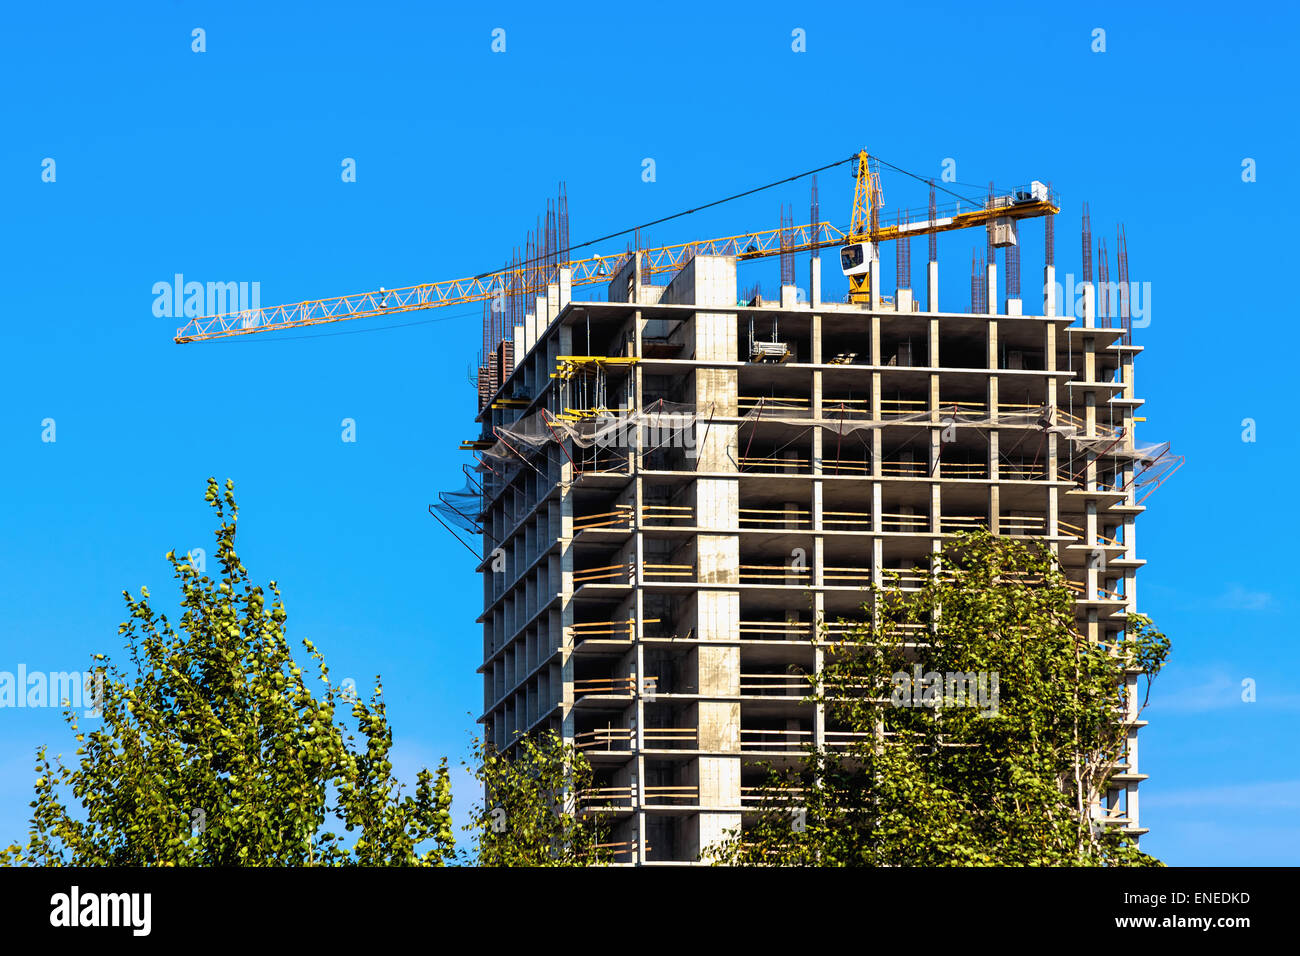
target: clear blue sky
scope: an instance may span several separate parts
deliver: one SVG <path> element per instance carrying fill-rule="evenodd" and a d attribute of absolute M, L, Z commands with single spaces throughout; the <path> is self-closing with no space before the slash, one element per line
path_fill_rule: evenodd
<path fill-rule="evenodd" d="M 93 651 L 118 652 L 122 588 L 173 594 L 164 552 L 210 545 L 205 477 L 234 478 L 241 505 L 241 553 L 255 578 L 280 580 L 294 638 L 312 637 L 339 677 L 384 675 L 401 773 L 463 751 L 481 702 L 477 580 L 470 557 L 424 511 L 439 490 L 461 486 L 459 440 L 473 435 L 474 395 L 465 378 L 479 343 L 479 307 L 418 314 L 423 324 L 382 332 L 363 322 L 180 347 L 171 342 L 177 321 L 152 314 L 156 281 L 260 281 L 263 305 L 461 276 L 499 265 L 566 179 L 576 242 L 838 159 L 863 146 L 902 167 L 935 177 L 948 157 L 969 189 L 1049 178 L 1062 196 L 1057 271 L 1079 273 L 1079 207 L 1089 199 L 1095 236 L 1126 223 L 1133 279 L 1152 283 L 1152 325 L 1137 332 L 1143 440 L 1171 440 L 1188 464 L 1151 498 L 1138 530 L 1141 604 L 1173 638 L 1173 663 L 1157 682 L 1141 753 L 1146 847 L 1172 864 L 1295 864 L 1300 858 L 1296 587 L 1288 536 L 1297 452 L 1284 418 L 1293 403 L 1293 350 L 1274 345 L 1296 318 L 1284 272 L 1297 253 L 1283 195 L 1298 147 L 1292 116 L 1298 14 L 1284 5 L 1171 5 L 1164 15 L 1125 4 L 666 5 L 497 6 L 489 12 L 425 3 L 167 3 L 120 5 L 13 6 L 0 29 L 5 373 L 0 379 L 0 670 L 79 670 Z M 0 839 L 24 833 L 34 746 L 72 750 L 56 710 L 0 710 Z M 663 244 L 776 225 L 781 200 L 806 217 L 804 182 L 649 232 Z M 966 305 L 972 237 L 957 233 L 940 243 L 945 299 Z M 847 221 L 852 179 L 839 169 L 821 178 L 823 216 Z M 1041 229 L 1026 228 L 1026 303 L 1041 274 Z M 920 205 L 926 193 L 900 177 L 885 178 L 886 203 Z M 1258 701 L 1240 702 L 1242 679 L 1257 681 Z M 357 183 L 341 182 L 343 159 L 356 159 Z M 773 262 L 746 276 L 775 286 Z M 1242 419 L 1256 419 L 1258 441 L 1242 442 Z M 341 442 L 342 419 L 356 420 L 357 442 Z M 206 53 L 191 52 L 193 28 L 206 30 Z M 496 27 L 506 29 L 506 53 L 489 49 Z M 1243 159 L 1256 160 L 1258 181 L 1242 182 Z M 806 53 L 791 51 L 793 29 L 806 30 Z M 657 182 L 641 181 L 645 157 L 656 160 Z M 56 420 L 56 443 L 41 442 L 45 418 Z M 1106 52 L 1092 53 L 1094 28 L 1105 29 Z M 56 182 L 41 181 L 44 158 L 55 159 Z M 827 270 L 827 296 L 844 292 Z"/>

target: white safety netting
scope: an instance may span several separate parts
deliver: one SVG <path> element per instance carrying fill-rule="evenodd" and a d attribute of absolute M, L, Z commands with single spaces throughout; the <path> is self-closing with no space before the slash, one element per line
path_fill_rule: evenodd
<path fill-rule="evenodd" d="M 544 409 L 529 415 L 509 425 L 495 427 L 496 444 L 482 452 L 483 458 L 503 462 L 515 460 L 551 442 L 572 442 L 576 448 L 589 449 L 598 447 L 646 451 L 665 443 L 670 436 L 694 427 L 699 417 L 695 406 L 659 400 L 641 410 L 603 409 L 578 419 L 570 416 L 561 416 Z"/>
<path fill-rule="evenodd" d="M 641 410 L 603 410 L 583 417 L 559 416 L 544 408 L 513 423 L 495 427 L 496 443 L 481 453 L 487 466 L 492 462 L 515 462 L 549 443 L 572 442 L 577 449 L 602 447 L 645 452 L 665 444 L 670 436 L 694 427 L 701 419 L 739 420 L 741 426 L 760 422 L 806 428 L 819 427 L 842 437 L 858 431 L 910 424 L 921 426 L 1029 427 L 1062 437 L 1078 451 L 1129 459 L 1141 465 L 1158 461 L 1170 451 L 1169 442 L 1130 446 L 1121 431 L 1097 424 L 1094 435 L 1086 435 L 1080 421 L 1050 405 L 994 412 L 958 405 L 940 408 L 936 414 L 926 410 L 873 416 L 869 409 L 827 403 L 818 415 L 810 409 L 763 401 L 740 416 L 723 416 L 714 404 L 703 408 L 660 400 Z"/>
<path fill-rule="evenodd" d="M 991 413 L 984 409 L 958 405 L 940 407 L 936 414 L 928 411 L 889 413 L 877 418 L 866 408 L 826 402 L 820 414 L 814 414 L 812 410 L 783 404 L 777 399 L 771 404 L 762 401 L 740 418 L 742 422 L 767 422 L 799 427 L 819 427 L 841 436 L 849 435 L 857 431 L 877 429 L 889 426 L 913 424 L 920 426 L 1030 427 L 1062 437 L 1078 450 L 1131 459 L 1140 463 L 1160 459 L 1169 449 L 1169 442 L 1129 447 L 1118 429 L 1097 425 L 1093 436 L 1085 435 L 1083 424 L 1055 407 L 1047 405 Z"/>

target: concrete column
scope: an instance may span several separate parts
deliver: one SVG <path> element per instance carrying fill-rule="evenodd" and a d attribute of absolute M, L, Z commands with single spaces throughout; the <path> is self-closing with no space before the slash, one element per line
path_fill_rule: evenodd
<path fill-rule="evenodd" d="M 572 291 L 572 270 L 568 268 L 561 268 L 559 271 L 559 277 L 556 300 L 558 304 L 558 309 L 561 310 L 570 303 Z"/>
<path fill-rule="evenodd" d="M 1085 432 L 1088 437 L 1096 437 L 1097 417 L 1096 397 L 1094 393 L 1090 392 L 1085 395 L 1085 406 L 1084 410 Z M 1095 491 L 1098 474 L 1098 456 L 1092 452 L 1087 452 L 1088 463 L 1086 467 L 1085 480 L 1085 487 Z"/>
<path fill-rule="evenodd" d="M 811 584 L 814 589 L 822 589 L 825 585 L 824 571 L 825 567 L 825 557 L 824 540 L 821 534 L 815 534 L 813 541 L 813 545 Z M 794 584 L 800 583 L 797 579 L 793 580 L 787 578 L 787 583 Z M 820 485 L 820 481 L 815 484 Z"/>
<path fill-rule="evenodd" d="M 821 261 L 820 256 L 814 256 L 810 258 L 809 269 L 809 287 L 808 300 L 810 305 L 814 308 L 821 304 Z"/>
<path fill-rule="evenodd" d="M 571 743 L 576 732 L 573 710 L 574 704 L 573 682 L 574 670 L 572 653 L 573 645 L 571 626 L 574 622 L 573 587 L 574 554 L 572 550 L 574 507 L 572 485 L 565 485 L 559 503 L 558 526 L 559 554 L 560 629 L 559 641 L 561 662 L 561 702 L 562 736 Z"/>
<path fill-rule="evenodd" d="M 878 427 L 868 430 L 871 437 L 872 477 L 881 478 L 881 462 L 883 446 L 883 430 Z M 878 422 L 881 418 L 881 405 L 882 373 L 878 371 L 872 373 L 871 397 L 871 419 Z M 879 318 L 872 318 L 872 364 L 879 365 L 880 355 L 878 334 L 879 328 Z M 879 487 L 877 483 L 875 492 L 879 493 Z"/>
<path fill-rule="evenodd" d="M 987 312 L 990 314 L 997 314 L 997 269 L 996 260 L 986 264 L 987 286 Z"/>
<path fill-rule="evenodd" d="M 643 810 L 639 809 L 636 815 L 636 846 L 635 863 L 640 864 L 646 862 L 646 815 Z M 642 775 L 637 771 L 642 759 L 638 757 L 633 766 L 632 777 L 629 782 L 635 803 L 638 808 L 642 807 L 641 795 L 641 783 Z"/>
<path fill-rule="evenodd" d="M 695 329 L 696 333 L 695 354 L 696 361 L 707 362 L 734 363 L 739 353 L 739 344 L 737 338 L 737 322 L 735 313 L 708 313 L 700 312 L 695 314 Z"/>
<path fill-rule="evenodd" d="M 814 709 L 814 744 L 819 750 L 825 746 L 825 704 L 817 703 Z M 824 620 L 824 595 L 821 591 L 814 594 L 814 620 Z M 814 673 L 822 673 L 824 667 L 825 655 L 822 647 L 819 643 L 814 649 Z M 817 686 L 818 694 L 824 690 L 823 685 L 819 682 Z"/>
<path fill-rule="evenodd" d="M 1086 328 L 1095 328 L 1095 287 L 1093 283 L 1089 282 L 1080 284 L 1083 294 L 1082 308 L 1083 314 L 1083 326 Z"/>
<path fill-rule="evenodd" d="M 938 290 L 939 286 L 938 275 L 938 261 L 927 263 L 927 311 L 934 312 L 939 311 L 938 306 Z"/>
<path fill-rule="evenodd" d="M 825 439 L 825 430 L 820 427 L 813 427 L 812 432 L 811 455 L 814 474 L 821 474 L 823 470 Z M 810 411 L 813 419 L 818 420 L 823 417 L 822 398 L 822 384 L 823 372 L 814 371 L 811 393 Z M 818 336 L 820 322 L 814 316 L 813 338 Z M 815 482 L 816 488 L 815 494 L 820 498 L 820 482 Z M 819 345 L 813 344 L 815 354 L 819 349 Z M 814 364 L 819 361 L 819 357 L 814 354 Z M 820 519 L 818 515 L 816 527 L 820 527 Z"/>
<path fill-rule="evenodd" d="M 1136 533 L 1136 523 L 1135 518 L 1132 514 L 1125 516 L 1123 528 L 1124 541 L 1126 550 L 1125 557 L 1131 560 L 1137 558 L 1137 553 L 1135 537 Z M 1138 606 L 1137 585 L 1137 576 L 1134 569 L 1129 569 L 1127 576 L 1125 592 L 1131 611 L 1136 611 Z M 1136 498 L 1135 494 L 1130 486 L 1130 502 Z"/>
<path fill-rule="evenodd" d="M 560 303 L 559 284 L 547 284 L 547 294 L 545 298 L 545 312 L 539 310 L 539 315 L 545 315 L 545 324 L 539 323 L 539 335 L 544 334 L 556 317 L 561 307 Z"/>
<path fill-rule="evenodd" d="M 990 484 L 989 489 L 989 496 L 988 500 L 990 531 L 995 535 L 1000 534 L 1000 487 L 996 484 Z M 996 431 L 990 435 L 990 446 L 991 468 L 995 473 L 997 466 L 997 455 L 998 437 Z M 1010 533 L 1021 533 L 1018 528 Z"/>
<path fill-rule="evenodd" d="M 1053 486 L 1048 489 L 1047 536 L 1054 539 L 1058 534 L 1059 492 L 1057 487 Z M 1059 558 L 1060 552 L 1059 543 L 1053 542 L 1052 548 Z M 1049 477 L 1055 476 L 1054 461 L 1048 470 Z M 1054 451 L 1051 458 L 1055 459 Z"/>
<path fill-rule="evenodd" d="M 696 759 L 696 778 L 701 806 L 738 807 L 740 803 L 740 647 L 736 644 L 729 646 L 700 646 L 697 651 L 697 686 L 702 697 L 715 699 L 702 700 L 696 705 L 699 749 L 708 753 Z M 725 829 L 739 827 L 740 815 L 701 813 L 699 819 L 699 845 L 693 848 L 696 856 L 721 838 Z M 710 632 L 710 639 L 736 638 L 738 599 L 738 595 L 726 602 L 728 610 L 725 630 Z"/>
<path fill-rule="evenodd" d="M 1097 506 L 1095 501 L 1087 501 L 1085 505 L 1084 525 L 1085 543 L 1090 550 L 1085 561 L 1085 576 L 1086 596 L 1091 600 L 1096 596 L 1096 590 L 1100 583 L 1099 576 L 1099 562 L 1095 561 L 1094 552 L 1097 548 L 1098 525 Z"/>
<path fill-rule="evenodd" d="M 880 284 L 880 264 L 878 258 L 873 258 L 869 264 L 869 275 L 870 295 L 869 306 L 870 310 L 875 311 L 881 309 Z"/>
<path fill-rule="evenodd" d="M 997 320 L 990 320 L 988 324 L 987 365 L 992 372 L 989 377 L 986 399 L 990 417 L 996 421 L 1000 399 L 999 387 L 998 362 L 999 341 Z M 989 449 L 988 456 L 989 477 L 995 482 L 999 476 L 999 431 L 997 427 L 991 427 L 989 431 Z M 990 530 L 995 534 L 1000 534 L 1000 489 L 993 483 L 990 487 L 989 502 L 989 510 Z"/>
<path fill-rule="evenodd" d="M 637 863 L 644 862 L 644 762 L 641 752 L 644 747 L 643 733 L 645 710 L 642 681 L 646 673 L 642 640 L 644 636 L 644 591 L 641 571 L 645 556 L 642 532 L 638 531 L 633 535 L 634 551 L 632 558 L 636 572 L 636 586 L 633 598 L 634 623 L 632 637 L 633 642 L 631 668 L 635 678 L 633 711 L 631 721 L 634 753 L 629 770 L 629 782 L 634 806 L 637 810 L 638 832 L 635 859 Z M 639 526 L 644 504 L 642 479 L 635 477 L 631 487 L 634 522 Z M 630 459 L 635 460 L 640 456 L 632 455 Z"/>
<path fill-rule="evenodd" d="M 932 368 L 938 368 L 940 363 L 939 346 L 939 322 L 937 318 L 931 318 L 927 323 L 927 365 Z M 928 402 L 931 422 L 941 423 L 942 419 L 940 403 L 941 399 L 940 376 L 939 372 L 931 372 L 929 376 L 929 391 Z M 928 465 L 929 473 L 938 476 L 940 469 L 939 462 L 942 456 L 942 426 L 931 427 L 931 445 Z M 939 493 L 935 485 L 935 495 Z"/>
<path fill-rule="evenodd" d="M 1044 316 L 1053 316 L 1057 315 L 1057 298 L 1054 266 L 1045 266 L 1044 270 L 1043 303 Z"/>

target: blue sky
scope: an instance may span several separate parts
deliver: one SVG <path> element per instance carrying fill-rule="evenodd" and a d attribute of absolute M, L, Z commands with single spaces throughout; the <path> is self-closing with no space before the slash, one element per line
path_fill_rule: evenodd
<path fill-rule="evenodd" d="M 1296 582 L 1278 535 L 1292 517 L 1291 350 L 1271 346 L 1295 319 L 1280 270 L 1297 252 L 1279 210 L 1297 139 L 1289 114 L 1299 17 L 1284 5 L 1179 5 L 1166 15 L 1124 4 L 909 4 L 866 8 L 750 3 L 735 6 L 501 5 L 474 11 L 424 3 L 163 3 L 109 7 L 88 2 L 7 10 L 0 40 L 4 133 L 0 148 L 6 373 L 0 380 L 0 670 L 79 670 L 92 652 L 118 652 L 122 588 L 172 595 L 165 551 L 210 546 L 205 477 L 234 478 L 241 507 L 241 553 L 255 578 L 280 580 L 293 637 L 314 639 L 338 677 L 383 674 L 401 772 L 463 754 L 481 698 L 473 559 L 425 513 L 438 491 L 461 486 L 458 440 L 473 436 L 474 395 L 465 378 L 479 345 L 479 306 L 416 314 L 399 330 L 362 322 L 177 347 L 174 320 L 153 315 L 153 284 L 173 279 L 259 282 L 263 305 L 474 274 L 502 263 L 565 179 L 576 242 L 842 158 L 860 147 L 926 177 L 953 158 L 961 190 L 1050 179 L 1063 198 L 1057 225 L 1058 273 L 1079 272 L 1079 207 L 1089 200 L 1095 237 L 1126 224 L 1133 280 L 1152 284 L 1151 325 L 1137 332 L 1143 440 L 1171 440 L 1188 464 L 1151 498 L 1138 530 L 1141 605 L 1173 638 L 1173 662 L 1157 682 L 1142 739 L 1144 847 L 1173 864 L 1293 864 L 1300 860 Z M 0 710 L 0 840 L 24 834 L 34 746 L 72 750 L 56 710 Z M 806 218 L 807 181 L 650 230 L 649 241 L 666 244 L 776 225 L 782 200 Z M 941 239 L 942 299 L 966 305 L 972 237 L 958 233 Z M 822 215 L 845 224 L 852 182 L 842 168 L 821 176 Z M 1026 305 L 1041 273 L 1041 228 L 1024 230 Z M 926 202 L 913 181 L 885 177 L 889 208 Z M 775 288 L 775 262 L 741 276 Z M 492 29 L 505 29 L 506 52 L 491 52 Z M 1256 680 L 1257 701 L 1240 701 L 1244 678 Z M 341 181 L 343 159 L 356 160 L 356 183 Z M 356 421 L 356 442 L 341 441 L 343 418 Z M 791 51 L 793 29 L 806 31 L 806 52 Z M 1244 418 L 1256 420 L 1257 441 L 1242 441 Z M 1258 181 L 1242 182 L 1244 159 L 1255 160 Z M 206 52 L 192 51 L 194 28 L 206 30 Z M 642 181 L 643 159 L 655 159 L 656 181 Z M 43 420 L 55 419 L 56 442 L 42 441 Z M 41 181 L 44 159 L 55 160 L 55 182 Z M 845 291 L 827 270 L 826 296 Z M 459 779 L 461 814 L 471 792 Z"/>

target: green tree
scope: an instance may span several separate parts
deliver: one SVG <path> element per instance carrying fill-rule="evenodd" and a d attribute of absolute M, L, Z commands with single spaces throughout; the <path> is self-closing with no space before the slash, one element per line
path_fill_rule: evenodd
<path fill-rule="evenodd" d="M 594 773 L 587 757 L 552 731 L 518 737 L 512 753 L 504 753 L 476 738 L 472 744 L 470 770 L 483 786 L 484 800 L 476 805 L 467 828 L 477 834 L 477 864 L 481 866 L 583 866 L 608 862 L 607 831 L 598 813 L 583 812 L 579 800 L 593 785 Z"/>
<path fill-rule="evenodd" d="M 916 590 L 904 590 L 896 580 L 872 590 L 864 607 L 868 620 L 829 648 L 809 699 L 824 704 L 828 728 L 853 733 L 846 748 L 810 749 L 797 767 L 783 772 L 770 770 L 757 823 L 731 835 L 710 854 L 717 863 L 759 865 L 1160 865 L 1118 829 L 1093 819 L 1091 798 L 1105 792 L 1125 747 L 1124 703 L 1128 679 L 1151 681 L 1165 663 L 1170 643 L 1144 616 L 1132 615 L 1124 639 L 1112 646 L 1091 642 L 1076 627 L 1074 593 L 1051 552 L 983 532 L 959 537 L 948 546 Z M 996 698 L 980 706 L 961 706 L 923 679 L 931 704 L 916 707 L 909 689 L 919 663 L 923 672 L 974 678 L 983 671 L 991 699 L 993 674 L 998 677 Z"/>
<path fill-rule="evenodd" d="M 137 598 L 123 592 L 130 618 L 120 627 L 132 665 L 125 672 L 100 654 L 94 656 L 103 679 L 100 728 L 86 731 L 71 708 L 64 712 L 77 741 L 73 767 L 39 749 L 28 841 L 0 852 L 0 863 L 47 865 L 440 865 L 453 857 L 450 778 L 445 759 L 435 774 L 421 769 L 414 794 L 406 793 L 391 773 L 392 737 L 378 679 L 368 703 L 333 685 L 320 650 L 303 640 L 320 682 L 315 694 L 292 655 L 285 633 L 286 614 L 274 581 L 269 594 L 251 581 L 235 550 L 237 508 L 230 480 L 222 493 L 215 479 L 209 479 L 206 498 L 218 518 L 216 557 L 222 571 L 218 581 L 207 577 L 186 557 L 167 554 L 182 593 L 179 630 L 152 606 L 146 587 Z M 361 742 L 335 715 L 340 706 L 351 711 Z M 328 829 L 336 823 L 354 835 L 352 841 Z M 63 799 L 69 790 L 77 805 L 70 809 Z"/>

